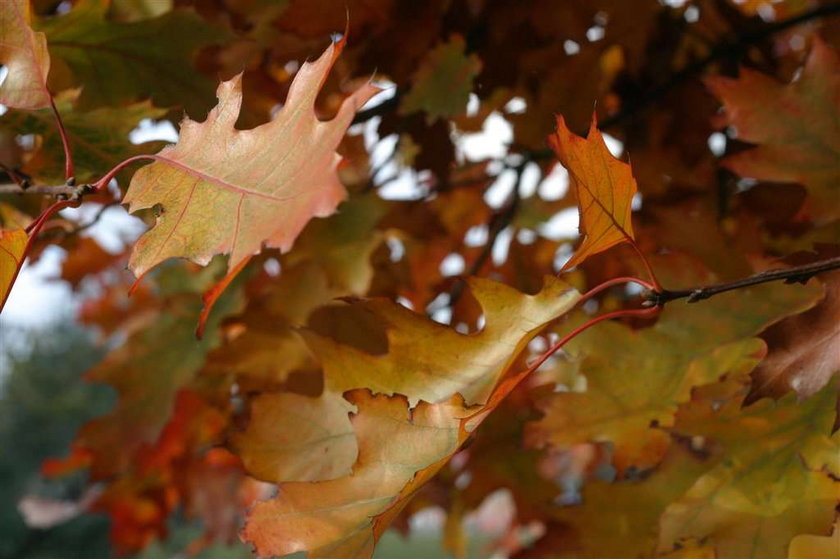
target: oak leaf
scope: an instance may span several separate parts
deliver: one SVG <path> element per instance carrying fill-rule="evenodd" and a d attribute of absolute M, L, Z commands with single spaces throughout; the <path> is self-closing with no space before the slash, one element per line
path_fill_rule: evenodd
<path fill-rule="evenodd" d="M 744 67 L 738 79 L 715 76 L 706 79 L 706 84 L 725 106 L 725 122 L 735 128 L 738 139 L 758 145 L 727 157 L 722 163 L 737 174 L 762 180 L 801 183 L 808 189 L 805 210 L 808 216 L 819 222 L 827 222 L 840 216 L 838 203 L 840 176 L 840 126 L 836 118 L 826 118 L 840 112 L 840 57 L 817 37 L 801 73 L 791 84 L 782 84 L 770 77 Z"/>
<path fill-rule="evenodd" d="M 150 269 L 167 258 L 182 256 L 205 266 L 215 254 L 229 254 L 228 271 L 237 272 L 263 245 L 288 251 L 297 236 L 312 217 L 331 215 L 347 193 L 335 174 L 340 158 L 335 151 L 355 113 L 378 89 L 368 83 L 345 99 L 333 121 L 319 122 L 314 112 L 315 99 L 344 43 L 330 45 L 317 61 L 303 64 L 294 80 L 284 107 L 273 121 L 251 130 L 239 131 L 234 127 L 242 100 L 241 75 L 221 84 L 218 89 L 219 102 L 202 124 L 188 119 L 182 123 L 179 142 L 154 156 L 155 162 L 136 172 L 124 199 L 132 212 L 157 205 L 161 206 L 162 214 L 153 228 L 139 239 L 128 264 L 137 277 L 141 277 Z"/>
<path fill-rule="evenodd" d="M 388 300 L 356 304 L 384 321 L 389 336 L 386 354 L 373 355 L 313 332 L 306 333 L 307 342 L 323 364 L 326 390 L 321 398 L 344 391 L 345 399 L 359 408 L 352 420 L 358 446 L 358 457 L 350 475 L 328 481 L 281 483 L 278 498 L 255 505 L 243 531 L 243 538 L 256 544 L 260 555 L 283 554 L 307 549 L 312 557 L 369 557 L 375 542 L 415 492 L 442 467 L 476 427 L 501 403 L 527 371 L 503 378 L 517 356 L 541 327 L 567 310 L 578 300 L 578 294 L 559 280 L 550 276 L 541 292 L 531 297 L 491 281 L 471 278 L 469 286 L 485 312 L 486 325 L 482 332 L 468 336 L 419 316 Z M 269 460 L 257 468 L 272 467 Z M 465 399 L 480 402 L 470 407 Z M 410 400 L 420 401 L 411 407 Z"/>
<path fill-rule="evenodd" d="M 326 388 L 338 392 L 363 387 L 387 394 L 397 393 L 429 402 L 444 401 L 459 392 L 468 403 L 485 403 L 493 389 L 521 351 L 543 326 L 572 308 L 579 298 L 579 293 L 560 280 L 546 277 L 543 289 L 535 295 L 525 295 L 505 285 L 484 279 L 473 277 L 467 280 L 471 291 L 483 310 L 486 325 L 480 332 L 469 335 L 459 333 L 449 326 L 442 325 L 390 301 L 373 300 L 359 304 L 377 317 L 386 327 L 389 351 L 383 355 L 372 355 L 356 348 L 306 330 L 302 332 L 308 344 L 323 363 Z"/>
<path fill-rule="evenodd" d="M 622 162 L 611 154 L 593 116 L 587 138 L 581 138 L 568 129 L 562 116 L 557 115 L 557 131 L 548 137 L 548 142 L 562 164 L 569 172 L 571 184 L 577 197 L 580 213 L 580 231 L 584 236 L 583 241 L 571 259 L 562 268 L 569 269 L 583 262 L 587 257 L 624 242 L 634 242 L 631 218 L 631 202 L 638 189 L 629 164 Z"/>
<path fill-rule="evenodd" d="M 375 542 L 389 524 L 381 520 L 395 507 L 400 509 L 408 495 L 435 473 L 466 439 L 468 434 L 463 421 L 471 415 L 459 395 L 438 404 L 421 403 L 411 409 L 405 396 L 372 395 L 368 390 L 360 389 L 346 393 L 345 398 L 359 409 L 351 419 L 359 447 L 359 454 L 351 475 L 329 481 L 288 483 L 282 484 L 275 499 L 258 503 L 249 513 L 242 537 L 254 543 L 260 556 L 284 555 L 307 549 L 309 559 L 346 559 L 371 557 Z"/>
<path fill-rule="evenodd" d="M 0 86 L 0 104 L 19 109 L 35 109 L 50 106 L 51 96 L 47 86 L 47 78 L 50 68 L 50 58 L 45 35 L 30 28 L 30 0 L 5 0 L 0 8 L 0 63 L 7 68 L 8 74 Z"/>
<path fill-rule="evenodd" d="M 687 539 L 712 541 L 720 559 L 734 559 L 743 557 L 784 558 L 791 540 L 800 533 L 830 534 L 840 489 L 836 476 L 840 467 L 840 434 L 829 436 L 835 413 L 836 387 L 827 387 L 813 397 L 799 404 L 792 393 L 777 402 L 767 399 L 747 408 L 742 408 L 744 390 L 740 390 L 728 398 L 721 395 L 719 385 L 697 392 L 692 402 L 684 406 L 677 415 L 674 432 L 701 440 L 707 445 L 721 445 L 725 457 L 682 497 L 669 506 L 661 521 L 661 543 L 670 549 L 671 543 Z"/>
<path fill-rule="evenodd" d="M 347 414 L 354 408 L 345 400 L 335 393 L 326 392 L 318 399 L 291 393 L 261 393 L 251 401 L 250 419 L 246 429 L 233 435 L 231 443 L 249 473 L 260 479 L 276 483 L 295 481 L 315 481 L 332 479 L 348 475 L 358 452 L 356 439 Z"/>
<path fill-rule="evenodd" d="M 762 349 L 761 341 L 754 338 L 764 327 L 784 317 L 808 308 L 820 296 L 816 289 L 791 290 L 782 285 L 768 285 L 712 299 L 699 306 L 673 305 L 666 307 L 657 323 L 650 328 L 635 330 L 618 323 L 602 323 L 588 330 L 566 345 L 566 350 L 586 380 L 586 392 L 555 392 L 537 404 L 546 415 L 527 429 L 526 440 L 529 445 L 566 447 L 583 442 L 611 442 L 614 446 L 613 464 L 623 473 L 630 467 L 645 468 L 658 464 L 669 444 L 669 437 L 663 430 L 651 428 L 651 424 L 671 425 L 678 405 L 689 399 L 692 387 L 713 382 L 727 372 L 746 375 L 755 364 Z"/>

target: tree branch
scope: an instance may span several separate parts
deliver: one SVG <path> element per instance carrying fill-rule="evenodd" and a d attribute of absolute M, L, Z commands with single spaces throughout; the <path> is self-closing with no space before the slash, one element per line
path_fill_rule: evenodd
<path fill-rule="evenodd" d="M 72 196 L 78 192 L 79 186 L 64 185 L 46 186 L 41 185 L 24 187 L 15 183 L 0 184 L 0 194 L 27 194 L 50 195 L 58 196 L 59 195 Z"/>
<path fill-rule="evenodd" d="M 840 269 L 840 256 L 805 265 L 776 270 L 765 271 L 740 280 L 681 290 L 667 290 L 657 291 L 647 290 L 643 295 L 646 306 L 656 306 L 660 307 L 671 301 L 686 298 L 688 303 L 692 303 L 707 299 L 718 294 L 768 282 L 784 280 L 785 283 L 804 283 L 817 274 L 833 270 Z"/>

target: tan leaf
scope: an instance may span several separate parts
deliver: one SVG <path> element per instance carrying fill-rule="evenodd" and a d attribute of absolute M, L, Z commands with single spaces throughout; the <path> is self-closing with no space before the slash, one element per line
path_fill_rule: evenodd
<path fill-rule="evenodd" d="M 379 90 L 368 83 L 344 100 L 334 120 L 319 122 L 314 112 L 315 99 L 344 43 L 331 44 L 317 61 L 303 65 L 294 80 L 284 107 L 275 120 L 251 130 L 240 131 L 234 128 L 242 100 L 241 75 L 221 84 L 218 90 L 219 102 L 202 124 L 186 118 L 182 124 L 179 142 L 156 155 L 154 163 L 139 170 L 134 176 L 124 200 L 132 212 L 160 204 L 163 212 L 154 228 L 137 241 L 129 267 L 139 277 L 166 258 L 183 257 L 204 265 L 216 254 L 230 254 L 228 271 L 237 270 L 264 245 L 287 251 L 311 217 L 331 215 L 346 193 L 335 172 L 340 158 L 335 152 L 356 110 Z"/>

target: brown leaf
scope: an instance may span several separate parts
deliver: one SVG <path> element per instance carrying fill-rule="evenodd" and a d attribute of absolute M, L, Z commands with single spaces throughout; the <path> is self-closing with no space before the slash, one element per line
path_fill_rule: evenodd
<path fill-rule="evenodd" d="M 840 272 L 823 275 L 825 290 L 824 299 L 813 308 L 805 312 L 788 318 L 768 328 L 762 335 L 769 348 L 767 356 L 751 374 L 752 380 L 751 390 L 745 401 L 745 406 L 765 397 L 779 398 L 793 389 L 801 398 L 810 396 L 824 387 L 840 370 L 840 286 Z"/>

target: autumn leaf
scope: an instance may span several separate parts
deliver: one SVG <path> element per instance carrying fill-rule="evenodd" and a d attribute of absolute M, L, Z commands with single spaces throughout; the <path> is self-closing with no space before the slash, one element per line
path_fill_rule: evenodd
<path fill-rule="evenodd" d="M 324 366 L 326 390 L 321 398 L 347 390 L 344 397 L 359 409 L 352 418 L 359 453 L 350 475 L 328 481 L 281 484 L 278 498 L 258 504 L 250 514 L 242 536 L 255 544 L 260 555 L 283 554 L 309 549 L 311 557 L 369 557 L 376 540 L 415 491 L 441 467 L 473 431 L 515 386 L 514 377 L 502 378 L 526 344 L 544 324 L 563 313 L 577 301 L 578 294 L 556 278 L 548 277 L 543 291 L 530 297 L 497 283 L 473 278 L 469 286 L 485 312 L 486 324 L 481 333 L 467 336 L 409 311 L 392 302 L 377 301 L 356 305 L 384 320 L 388 333 L 388 354 L 376 355 L 310 332 L 305 339 Z M 250 470 L 273 469 L 271 452 L 260 462 L 252 460 Z M 313 433 L 332 433 L 336 428 L 319 429 L 322 419 L 313 422 L 314 413 L 304 415 L 313 426 Z M 469 407 L 459 391 L 480 404 Z M 335 439 L 322 448 L 336 450 L 335 444 L 344 445 Z M 420 401 L 413 407 L 408 404 L 411 399 Z M 436 399 L 430 404 L 424 397 Z M 385 394 L 374 396 L 372 390 Z"/>
<path fill-rule="evenodd" d="M 325 392 L 321 397 L 315 398 L 289 393 L 264 393 L 252 400 L 249 423 L 245 430 L 234 435 L 230 442 L 249 473 L 260 479 L 277 483 L 293 481 L 316 481 L 332 479 L 348 475 L 358 452 L 356 439 L 347 414 L 354 408 L 336 393 Z"/>
<path fill-rule="evenodd" d="M 372 556 L 374 544 L 385 528 L 377 519 L 392 507 L 403 505 L 399 500 L 408 485 L 419 486 L 428 476 L 424 471 L 436 472 L 441 462 L 449 458 L 466 438 L 467 432 L 461 422 L 471 414 L 458 396 L 437 404 L 422 402 L 411 409 L 405 396 L 372 395 L 369 390 L 359 389 L 346 393 L 345 398 L 359 410 L 351 419 L 359 447 L 359 454 L 351 475 L 328 481 L 281 484 L 277 498 L 256 504 L 249 514 L 241 537 L 254 543 L 260 556 L 284 555 L 307 549 L 309 559 L 363 558 Z"/>
<path fill-rule="evenodd" d="M 584 238 L 574 255 L 564 266 L 564 270 L 576 266 L 592 255 L 624 242 L 634 242 L 631 218 L 631 201 L 638 190 L 629 165 L 615 158 L 609 151 L 593 115 L 588 136 L 582 139 L 567 128 L 563 117 L 557 115 L 557 131 L 548 137 L 548 142 L 562 164 L 569 172 L 571 184 L 577 197 L 580 213 L 580 230 Z"/>
<path fill-rule="evenodd" d="M 162 213 L 153 229 L 141 237 L 135 246 L 129 265 L 137 277 L 141 277 L 151 268 L 170 257 L 183 257 L 204 265 L 216 254 L 230 254 L 228 271 L 237 270 L 264 245 L 287 251 L 310 218 L 330 215 L 347 193 L 335 174 L 340 157 L 334 151 L 358 108 L 379 90 L 368 83 L 346 99 L 332 121 L 320 122 L 314 114 L 314 104 L 318 91 L 343 47 L 340 42 L 331 45 L 317 61 L 304 64 L 296 76 L 283 109 L 273 121 L 252 130 L 240 131 L 234 127 L 242 100 L 241 76 L 220 85 L 218 91 L 219 102 L 203 124 L 187 119 L 182 123 L 179 142 L 156 154 L 154 163 L 139 170 L 134 176 L 124 199 L 132 212 L 160 204 Z"/>
<path fill-rule="evenodd" d="M 631 467 L 646 468 L 658 463 L 669 445 L 669 437 L 664 431 L 650 428 L 652 424 L 671 425 L 678 405 L 689 399 L 692 387 L 713 382 L 726 372 L 746 374 L 756 363 L 762 348 L 761 341 L 754 338 L 766 325 L 809 307 L 820 296 L 815 289 L 792 291 L 784 286 L 769 285 L 710 300 L 702 306 L 668 305 L 654 326 L 641 330 L 634 330 L 618 323 L 600 323 L 569 343 L 566 349 L 586 379 L 587 391 L 555 392 L 537 404 L 546 417 L 531 424 L 526 432 L 526 440 L 530 445 L 563 447 L 591 441 L 609 442 L 614 445 L 613 463 L 621 473 Z M 679 267 L 678 259 L 671 264 Z"/>
<path fill-rule="evenodd" d="M 55 91 L 82 86 L 82 91 L 75 105 L 80 111 L 106 106 L 117 107 L 150 98 L 157 107 L 183 106 L 190 115 L 203 115 L 212 103 L 212 81 L 196 71 L 192 59 L 201 47 L 225 42 L 231 35 L 222 28 L 210 26 L 191 11 L 173 11 L 152 19 L 128 23 L 110 22 L 106 20 L 108 4 L 97 0 L 84 0 L 75 3 L 73 9 L 59 17 L 40 20 L 35 27 L 46 35 L 54 66 L 49 83 Z"/>
<path fill-rule="evenodd" d="M 827 387 L 810 399 L 798 404 L 793 393 L 775 403 L 767 399 L 747 408 L 742 408 L 743 391 L 728 398 L 722 397 L 716 387 L 706 395 L 701 391 L 690 404 L 683 407 L 677 416 L 674 431 L 721 445 L 727 458 L 699 480 L 684 496 L 671 504 L 662 519 L 661 543 L 675 542 L 687 538 L 713 541 L 720 559 L 750 557 L 785 558 L 791 538 L 802 533 L 830 534 L 840 489 L 836 477 L 840 463 L 840 434 L 829 437 L 835 413 L 836 387 Z"/>
<path fill-rule="evenodd" d="M 36 109 L 50 106 L 51 96 L 47 86 L 47 78 L 50 68 L 50 58 L 47 48 L 46 36 L 42 33 L 33 31 L 30 25 L 30 11 L 29 0 L 6 0 L 0 8 L 0 63 L 8 69 L 8 74 L 0 86 L 0 104 L 19 109 Z"/>
<path fill-rule="evenodd" d="M 738 80 L 717 76 L 706 79 L 706 84 L 723 103 L 725 110 L 725 123 L 735 128 L 737 138 L 757 146 L 727 157 L 723 162 L 726 167 L 741 175 L 762 180 L 801 183 L 808 189 L 809 196 L 805 208 L 806 216 L 823 223 L 837 218 L 840 177 L 840 126 L 835 118 L 825 118 L 840 111 L 840 61 L 836 52 L 816 37 L 800 76 L 790 84 L 784 84 L 748 68 L 742 68 Z"/>
<path fill-rule="evenodd" d="M 832 536 L 819 536 L 808 534 L 801 534 L 793 538 L 790 543 L 788 559 L 808 559 L 816 557 L 831 557 L 832 553 L 837 554 L 837 550 L 840 549 L 840 528 L 835 524 Z"/>
<path fill-rule="evenodd" d="M 86 424 L 79 433 L 77 444 L 91 452 L 94 458 L 91 468 L 94 477 L 107 477 L 125 469 L 133 459 L 133 453 L 143 445 L 154 442 L 169 419 L 177 393 L 191 381 L 200 369 L 210 350 L 219 343 L 217 326 L 225 315 L 236 310 L 240 299 L 232 291 L 225 296 L 208 324 L 208 335 L 201 341 L 194 340 L 193 331 L 198 314 L 198 306 L 190 293 L 181 293 L 168 296 L 164 304 L 165 312 L 150 312 L 132 325 L 125 342 L 86 375 L 89 380 L 107 383 L 114 387 L 120 396 L 113 411 Z"/>
<path fill-rule="evenodd" d="M 695 455 L 679 444 L 671 444 L 661 463 L 656 468 L 648 469 L 637 479 L 608 481 L 595 478 L 586 482 L 581 491 L 581 503 L 555 507 L 546 515 L 571 532 L 566 534 L 564 546 L 555 545 L 537 546 L 542 553 L 533 557 L 561 558 L 567 556 L 601 558 L 633 558 L 652 557 L 657 546 L 660 518 L 670 504 L 684 494 L 700 476 L 716 463 L 712 457 Z M 558 547 L 567 549 L 570 554 L 556 553 Z"/>
<path fill-rule="evenodd" d="M 434 402 L 446 400 L 456 393 L 461 393 L 468 404 L 486 402 L 493 389 L 527 343 L 545 324 L 567 312 L 578 300 L 580 294 L 561 281 L 547 277 L 541 291 L 535 295 L 525 295 L 502 284 L 478 278 L 469 278 L 468 283 L 471 291 L 483 310 L 485 325 L 480 332 L 470 335 L 460 334 L 451 327 L 438 324 L 391 301 L 373 300 L 358 305 L 382 322 L 387 332 L 388 352 L 383 355 L 374 355 L 310 331 L 302 332 L 308 344 L 323 363 L 326 389 L 341 392 L 355 388 L 366 387 L 381 393 L 406 395 L 410 398 Z"/>
<path fill-rule="evenodd" d="M 840 323 L 837 319 L 840 314 L 840 274 L 836 273 L 824 275 L 825 296 L 818 305 L 803 313 L 790 317 L 768 329 L 762 336 L 770 348 L 768 355 L 752 373 L 752 388 L 744 402 L 748 405 L 764 397 L 779 397 L 793 389 L 802 398 L 820 391 L 840 370 Z"/>
<path fill-rule="evenodd" d="M 0 309 L 1 311 L 10 292 L 15 279 L 23 263 L 25 250 L 29 239 L 25 231 L 19 228 L 6 230 L 0 228 Z"/>
<path fill-rule="evenodd" d="M 459 35 L 453 35 L 446 43 L 442 43 L 426 55 L 413 77 L 413 87 L 401 102 L 401 109 L 405 114 L 420 110 L 425 111 L 430 121 L 440 118 L 458 116 L 465 112 L 474 77 L 481 71 L 481 60 L 474 54 L 468 55 L 464 53 L 466 46 L 464 38 Z"/>
<path fill-rule="evenodd" d="M 129 133 L 144 119 L 157 119 L 166 114 L 164 110 L 154 108 L 147 102 L 116 108 L 101 108 L 85 112 L 73 109 L 73 101 L 79 96 L 77 91 L 61 93 L 55 100 L 56 107 L 61 115 L 67 137 L 71 146 L 77 182 L 91 181 L 130 157 L 160 149 L 163 142 L 148 142 L 137 145 L 129 141 Z M 50 109 L 41 109 L 27 113 L 10 112 L 0 117 L 0 125 L 20 134 L 38 134 L 40 138 L 35 150 L 29 154 L 22 170 L 43 184 L 60 184 L 64 182 L 64 157 L 61 138 L 55 124 L 54 116 Z M 119 179 L 128 181 L 128 172 L 118 175 Z"/>

